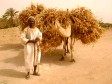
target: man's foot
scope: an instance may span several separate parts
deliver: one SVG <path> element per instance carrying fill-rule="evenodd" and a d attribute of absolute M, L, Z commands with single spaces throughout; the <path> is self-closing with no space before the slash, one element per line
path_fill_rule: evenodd
<path fill-rule="evenodd" d="M 75 59 L 71 59 L 70 62 L 75 62 Z"/>
<path fill-rule="evenodd" d="M 63 56 L 58 60 L 63 61 L 64 59 L 64 57 Z"/>
<path fill-rule="evenodd" d="M 36 72 L 34 72 L 33 75 L 38 76 L 40 76 L 40 73 Z"/>
<path fill-rule="evenodd" d="M 30 78 L 30 72 L 28 72 L 25 78 L 28 79 Z"/>

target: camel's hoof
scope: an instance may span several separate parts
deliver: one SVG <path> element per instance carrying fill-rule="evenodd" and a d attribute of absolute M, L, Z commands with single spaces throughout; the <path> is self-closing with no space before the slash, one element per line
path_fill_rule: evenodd
<path fill-rule="evenodd" d="M 40 73 L 36 72 L 34 72 L 33 75 L 38 76 L 40 76 Z"/>
<path fill-rule="evenodd" d="M 66 51 L 66 53 L 71 53 L 68 51 L 70 50 Z"/>
<path fill-rule="evenodd" d="M 70 62 L 75 62 L 75 59 L 71 59 Z"/>
<path fill-rule="evenodd" d="M 61 57 L 60 61 L 63 61 L 64 59 L 64 57 Z"/>

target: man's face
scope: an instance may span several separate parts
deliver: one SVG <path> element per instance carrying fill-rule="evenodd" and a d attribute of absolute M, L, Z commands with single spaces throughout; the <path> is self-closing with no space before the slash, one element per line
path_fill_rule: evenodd
<path fill-rule="evenodd" d="M 35 26 L 35 20 L 32 18 L 31 17 L 28 21 L 28 23 L 31 28 Z"/>

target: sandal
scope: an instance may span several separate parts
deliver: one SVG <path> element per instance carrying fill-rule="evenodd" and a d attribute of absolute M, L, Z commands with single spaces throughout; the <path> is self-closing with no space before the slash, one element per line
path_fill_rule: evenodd
<path fill-rule="evenodd" d="M 25 78 L 28 79 L 30 78 L 30 72 L 28 72 Z"/>

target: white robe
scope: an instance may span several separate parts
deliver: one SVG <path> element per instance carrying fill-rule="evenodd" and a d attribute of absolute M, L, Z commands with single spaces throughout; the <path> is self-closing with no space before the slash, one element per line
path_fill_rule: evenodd
<path fill-rule="evenodd" d="M 29 27 L 26 27 L 23 31 L 21 35 L 22 42 L 24 45 L 24 53 L 25 67 L 27 72 L 31 71 L 32 70 L 34 65 L 37 65 L 37 63 L 40 63 L 41 56 L 41 52 L 40 45 L 39 46 L 40 42 L 34 43 L 36 44 L 32 43 L 26 43 L 30 40 L 35 40 L 38 36 L 41 41 L 42 39 L 42 34 L 37 27 L 33 28 L 33 29 Z"/>

